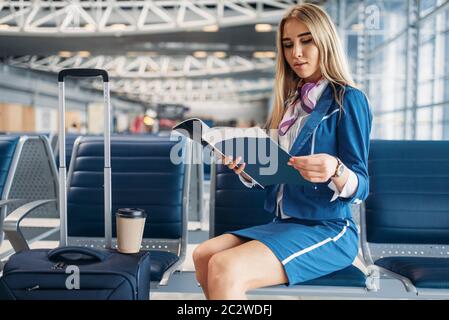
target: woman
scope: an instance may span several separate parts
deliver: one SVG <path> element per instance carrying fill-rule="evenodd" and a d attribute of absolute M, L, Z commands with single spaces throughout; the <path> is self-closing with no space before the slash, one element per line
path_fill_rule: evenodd
<path fill-rule="evenodd" d="M 209 240 L 198 246 L 193 254 L 197 279 L 208 299 L 244 299 L 246 291 L 261 287 L 282 284 L 292 285 L 323 276 L 351 265 L 358 252 L 358 237 L 357 228 L 351 216 L 350 203 L 359 203 L 368 196 L 368 181 L 367 162 L 372 118 L 367 99 L 362 92 L 355 88 L 347 67 L 335 27 L 327 14 L 314 4 L 300 4 L 291 9 L 280 22 L 277 41 L 278 51 L 274 107 L 267 124 L 270 133 L 275 132 L 280 145 L 294 155 L 287 164 L 294 167 L 306 180 L 311 182 L 309 186 L 289 185 L 276 185 L 267 188 L 265 209 L 276 214 L 276 218 L 271 223 L 228 233 Z M 234 170 L 248 187 L 253 185 L 241 174 L 246 164 L 236 167 L 240 160 L 227 159 L 229 168 Z"/>

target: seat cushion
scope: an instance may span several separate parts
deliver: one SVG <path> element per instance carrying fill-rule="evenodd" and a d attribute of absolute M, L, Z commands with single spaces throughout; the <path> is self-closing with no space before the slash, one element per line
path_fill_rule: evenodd
<path fill-rule="evenodd" d="M 386 258 L 382 258 L 376 261 L 375 264 L 389 270 L 401 275 L 411 280 L 412 283 L 418 288 L 449 289 L 449 258 L 435 258 L 413 257 L 388 257 Z"/>
<path fill-rule="evenodd" d="M 301 283 L 298 285 L 328 286 L 334 286 L 357 287 L 365 287 L 366 275 L 362 272 L 363 271 L 352 265 L 346 268 L 332 273 L 322 277 Z"/>
<path fill-rule="evenodd" d="M 157 281 L 158 282 L 161 280 L 164 273 L 167 270 L 175 263 L 180 259 L 176 254 L 164 251 L 151 251 L 151 282 Z"/>

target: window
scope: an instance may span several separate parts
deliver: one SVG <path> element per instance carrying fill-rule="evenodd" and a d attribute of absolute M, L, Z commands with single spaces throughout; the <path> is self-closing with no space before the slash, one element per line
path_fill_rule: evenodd
<path fill-rule="evenodd" d="M 378 8 L 380 13 L 378 28 L 368 28 L 367 21 L 360 21 L 360 2 L 349 0 L 342 6 L 334 5 L 332 13 L 345 17 L 346 21 L 340 21 L 345 31 L 343 41 L 346 45 L 346 49 L 353 74 L 363 84 L 363 88 L 369 98 L 374 116 L 372 138 L 379 139 L 449 139 L 449 59 L 449 7 L 447 0 L 368 0 L 363 3 L 365 19 L 369 19 L 367 7 Z M 408 15 L 415 11 L 419 12 L 418 24 L 414 25 L 406 25 L 412 19 Z M 416 60 L 408 48 L 410 45 L 418 54 Z M 419 7 L 411 8 L 418 3 Z M 345 10 L 343 15 L 338 11 Z M 362 76 L 359 70 L 363 70 Z"/>

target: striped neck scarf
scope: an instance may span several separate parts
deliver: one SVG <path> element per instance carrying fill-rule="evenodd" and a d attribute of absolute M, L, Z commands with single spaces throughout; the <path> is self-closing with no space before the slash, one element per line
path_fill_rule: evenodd
<path fill-rule="evenodd" d="M 286 101 L 287 109 L 280 124 L 278 128 L 279 135 L 284 136 L 297 120 L 299 116 L 300 112 L 299 108 L 301 107 L 308 115 L 312 113 L 319 98 L 323 90 L 329 82 L 323 78 L 316 82 L 311 82 L 305 83 L 301 80 L 298 85 L 297 89 L 293 96 Z"/>

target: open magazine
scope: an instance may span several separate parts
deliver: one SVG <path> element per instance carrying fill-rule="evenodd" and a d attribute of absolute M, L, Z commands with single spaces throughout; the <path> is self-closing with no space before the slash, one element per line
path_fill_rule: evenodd
<path fill-rule="evenodd" d="M 241 163 L 245 162 L 246 166 L 243 172 L 249 177 L 258 185 L 263 188 L 269 185 L 282 184 L 295 184 L 304 185 L 310 183 L 302 177 L 297 170 L 292 167 L 287 165 L 291 155 L 283 149 L 259 127 L 245 128 L 217 127 L 212 128 L 208 126 L 201 120 L 197 118 L 192 118 L 184 121 L 172 128 L 174 130 L 212 150 L 218 159 L 223 159 L 224 156 L 231 156 L 233 159 L 242 158 Z"/>

